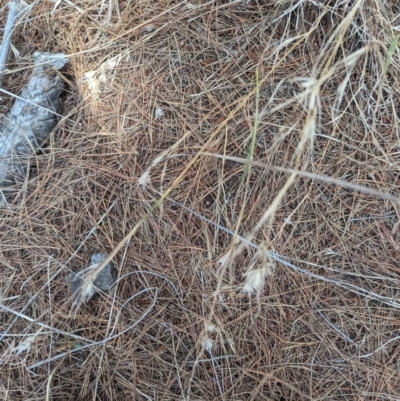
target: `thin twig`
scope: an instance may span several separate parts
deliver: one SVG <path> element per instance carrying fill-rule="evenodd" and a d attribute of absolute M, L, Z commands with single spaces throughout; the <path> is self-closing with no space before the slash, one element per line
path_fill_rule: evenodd
<path fill-rule="evenodd" d="M 19 11 L 19 9 L 14 1 L 9 3 L 9 12 L 4 31 L 2 43 L 0 51 L 0 88 L 2 85 L 2 79 L 6 64 L 11 42 L 11 37 L 16 19 Z"/>

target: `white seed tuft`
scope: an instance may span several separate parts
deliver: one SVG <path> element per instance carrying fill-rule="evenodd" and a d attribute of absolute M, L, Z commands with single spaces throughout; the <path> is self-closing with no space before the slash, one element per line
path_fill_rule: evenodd
<path fill-rule="evenodd" d="M 156 108 L 154 114 L 155 119 L 160 119 L 164 116 L 164 112 L 163 109 L 159 108 Z"/>
<path fill-rule="evenodd" d="M 138 181 L 138 185 L 141 186 L 146 187 L 150 182 L 150 175 L 149 170 L 146 170 L 141 176 Z"/>
<path fill-rule="evenodd" d="M 205 336 L 204 334 L 202 341 L 202 345 L 205 350 L 211 354 L 212 354 L 212 350 L 214 341 L 206 334 Z"/>
<path fill-rule="evenodd" d="M 37 335 L 36 334 L 26 338 L 21 342 L 19 343 L 17 347 L 13 348 L 13 352 L 15 352 L 16 356 L 17 356 L 26 351 L 27 352 L 29 352 L 32 345 L 35 340 Z"/>
<path fill-rule="evenodd" d="M 154 31 L 155 30 L 155 26 L 151 24 L 147 25 L 146 25 L 143 30 L 144 30 L 145 33 L 150 33 Z"/>

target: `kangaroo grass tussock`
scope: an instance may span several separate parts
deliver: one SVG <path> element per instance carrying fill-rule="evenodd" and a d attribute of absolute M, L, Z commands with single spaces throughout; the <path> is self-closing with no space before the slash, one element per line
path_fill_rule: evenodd
<path fill-rule="evenodd" d="M 399 296 L 399 167 L 399 5 L 394 1 L 178 1 L 118 0 L 93 2 L 77 1 L 32 1 L 15 22 L 1 90 L 0 110 L 5 116 L 29 79 L 34 50 L 66 54 L 69 63 L 60 73 L 65 82 L 64 109 L 57 127 L 28 166 L 26 182 L 18 183 L 0 217 L 0 312 L 0 399 L 105 400 L 397 400 L 400 388 L 398 355 L 400 323 Z M 118 279 L 109 292 L 82 296 L 111 259 L 118 271 Z M 85 275 L 76 298 L 71 298 L 66 277 L 79 274 L 97 252 L 108 257 Z M 1 12 L 0 27 L 5 27 L 7 12 Z"/>

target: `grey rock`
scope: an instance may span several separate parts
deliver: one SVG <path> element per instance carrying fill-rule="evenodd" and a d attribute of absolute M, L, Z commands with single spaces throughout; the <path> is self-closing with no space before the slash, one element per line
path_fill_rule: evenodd
<path fill-rule="evenodd" d="M 64 54 L 52 54 L 44 52 L 34 52 L 34 65 L 31 77 L 27 85 L 16 100 L 10 112 L 0 120 L 0 191 L 17 182 L 25 179 L 28 159 L 37 152 L 50 133 L 56 126 L 63 108 L 61 96 L 64 89 L 64 83 L 56 70 L 63 68 L 68 61 Z"/>
<path fill-rule="evenodd" d="M 117 278 L 117 270 L 115 267 L 113 262 L 109 262 L 99 273 L 97 277 L 94 281 L 94 286 L 98 289 L 105 292 L 109 292 L 111 288 L 115 282 Z M 99 264 L 105 259 L 107 255 L 103 253 L 97 253 L 92 255 L 91 260 L 91 264 Z"/>
<path fill-rule="evenodd" d="M 117 270 L 113 262 L 109 262 L 98 274 L 96 278 L 93 283 L 94 287 L 94 291 L 92 295 L 100 291 L 105 292 L 109 292 L 116 281 L 117 277 Z M 90 269 L 96 266 L 100 263 L 105 259 L 107 255 L 103 253 L 96 253 L 91 256 L 90 264 L 89 268 L 77 273 L 75 273 L 68 275 L 67 280 L 70 286 L 70 291 L 73 295 L 79 288 L 83 282 L 85 272 L 90 271 Z"/>

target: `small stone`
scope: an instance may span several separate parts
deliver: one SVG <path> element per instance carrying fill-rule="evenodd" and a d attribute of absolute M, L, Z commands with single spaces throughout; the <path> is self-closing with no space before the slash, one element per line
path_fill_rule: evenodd
<path fill-rule="evenodd" d="M 98 274 L 96 278 L 93 283 L 93 290 L 88 298 L 90 299 L 96 292 L 109 292 L 114 284 L 117 278 L 117 270 L 115 267 L 113 262 L 109 262 Z M 69 274 L 67 277 L 67 282 L 69 283 L 70 289 L 71 294 L 74 294 L 79 288 L 83 281 L 83 277 L 85 273 L 92 268 L 94 268 L 105 259 L 107 255 L 103 253 L 96 253 L 91 256 L 90 265 L 88 269 L 84 269 L 83 271 L 76 273 Z"/>
<path fill-rule="evenodd" d="M 117 270 L 115 267 L 113 262 L 109 262 L 98 275 L 94 282 L 94 286 L 98 289 L 105 292 L 109 292 L 111 288 L 114 284 L 117 278 Z M 105 259 L 107 255 L 103 253 L 97 253 L 92 255 L 91 260 L 91 265 L 101 263 Z"/>

